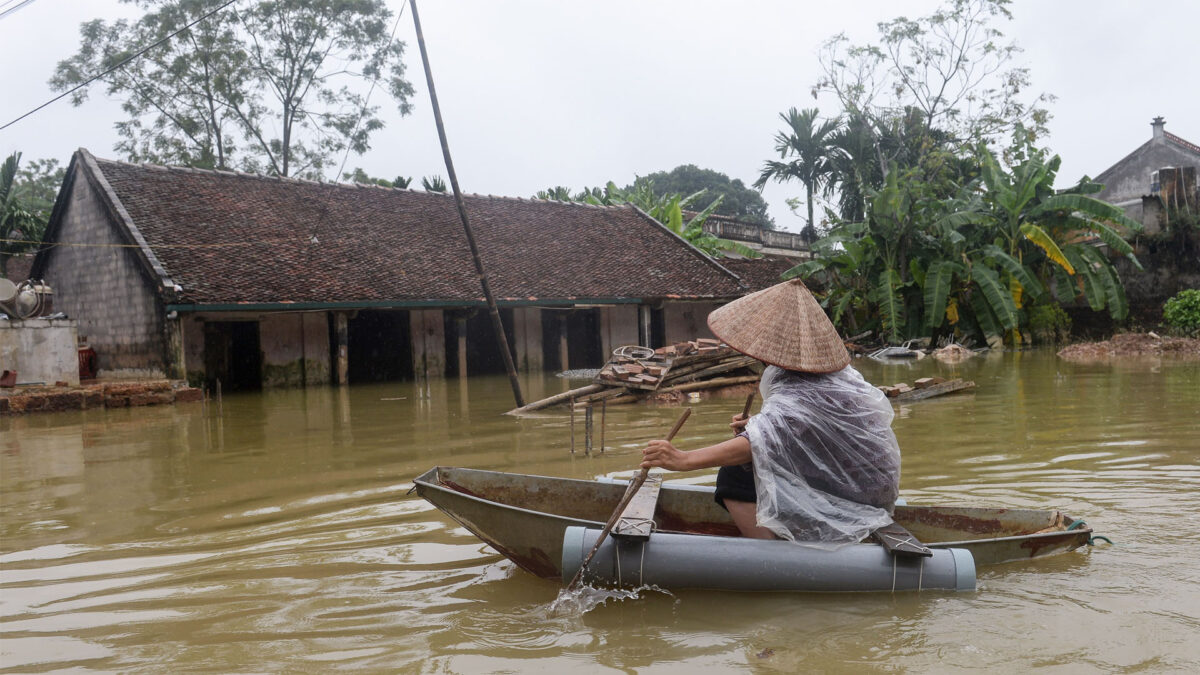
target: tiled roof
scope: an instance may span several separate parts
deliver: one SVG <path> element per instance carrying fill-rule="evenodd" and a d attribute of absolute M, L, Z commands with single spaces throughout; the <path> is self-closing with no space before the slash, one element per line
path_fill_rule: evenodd
<path fill-rule="evenodd" d="M 1188 149 L 1196 153 L 1200 154 L 1200 147 L 1180 137 L 1169 132 L 1163 131 L 1166 139 L 1180 146 Z"/>
<path fill-rule="evenodd" d="M 452 195 L 366 186 L 329 184 L 236 173 L 140 165 L 96 159 L 96 165 L 171 280 L 183 287 L 178 303 L 380 302 L 392 301 L 479 302 L 483 296 Z M 466 206 L 493 292 L 498 300 L 550 300 L 682 297 L 691 298 L 725 298 L 743 295 L 746 290 L 725 270 L 631 207 L 598 207 L 557 202 L 468 195 Z"/>
<path fill-rule="evenodd" d="M 778 257 L 765 256 L 757 259 L 730 259 L 722 261 L 722 265 L 741 278 L 743 282 L 749 287 L 746 292 L 761 290 L 782 282 L 782 274 L 796 265 L 799 261 Z"/>

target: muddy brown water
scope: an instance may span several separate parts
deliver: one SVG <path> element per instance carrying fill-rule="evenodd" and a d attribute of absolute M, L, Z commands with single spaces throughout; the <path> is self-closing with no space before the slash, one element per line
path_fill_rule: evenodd
<path fill-rule="evenodd" d="M 1048 352 L 996 355 L 952 367 L 931 361 L 887 365 L 855 361 L 870 381 L 881 385 L 933 374 L 974 379 L 978 390 L 899 407 L 895 426 L 903 452 L 902 494 L 910 501 L 1063 509 L 1115 541 L 1049 559 L 983 568 L 974 593 L 816 595 L 650 592 L 573 616 L 548 613 L 559 585 L 525 574 L 409 491 L 412 477 L 437 464 L 584 478 L 629 473 L 641 443 L 666 431 L 678 408 L 610 407 L 603 456 L 570 455 L 567 417 L 557 412 L 519 420 L 497 414 L 512 406 L 505 378 L 434 382 L 427 391 L 412 383 L 226 396 L 220 418 L 202 405 L 0 417 L 0 672 L 484 672 L 966 671 L 1197 671 L 1200 663 L 1200 364 L 1146 359 L 1088 366 L 1061 362 Z M 724 438 L 738 399 L 703 401 L 678 439 L 685 448 Z M 561 390 L 562 382 L 551 377 L 525 381 L 529 399 Z M 672 478 L 700 484 L 713 479 L 709 470 Z"/>

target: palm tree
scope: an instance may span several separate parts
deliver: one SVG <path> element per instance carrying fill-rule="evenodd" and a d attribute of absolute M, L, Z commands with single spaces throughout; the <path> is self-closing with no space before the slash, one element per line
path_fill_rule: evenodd
<path fill-rule="evenodd" d="M 30 239 L 34 236 L 36 227 L 35 219 L 19 201 L 15 187 L 21 153 L 13 152 L 0 167 L 0 276 L 7 274 L 7 259 L 12 255 L 30 246 L 18 240 Z"/>
<path fill-rule="evenodd" d="M 813 207 L 814 193 L 826 186 L 833 168 L 831 159 L 836 150 L 832 141 L 841 124 L 838 119 L 819 122 L 817 109 L 798 110 L 794 107 L 779 115 L 786 125 L 785 130 L 776 135 L 776 149 L 783 161 L 768 160 L 754 186 L 761 191 L 769 181 L 787 182 L 795 178 L 805 185 L 808 216 L 804 233 L 807 240 L 811 242 L 815 237 Z"/>

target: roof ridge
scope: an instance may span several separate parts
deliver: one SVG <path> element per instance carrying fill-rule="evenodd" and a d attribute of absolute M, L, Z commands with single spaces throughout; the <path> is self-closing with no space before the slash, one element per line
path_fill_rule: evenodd
<path fill-rule="evenodd" d="M 1198 146 L 1170 132 L 1163 130 L 1164 135 L 1167 139 L 1198 153 L 1200 153 L 1200 146 Z"/>
<path fill-rule="evenodd" d="M 95 161 L 146 169 L 150 170 L 247 178 L 268 181 L 286 182 L 310 185 L 323 185 L 351 189 L 372 188 L 409 193 L 453 197 L 451 192 L 441 192 L 393 186 L 385 186 L 373 183 L 330 181 L 308 179 L 292 176 L 279 176 L 224 169 L 189 167 L 101 158 L 97 157 Z M 530 198 L 474 193 L 463 193 L 464 198 L 486 199 L 496 201 L 510 201 L 522 203 L 550 203 L 598 209 L 618 209 L 627 207 L 629 204 L 600 205 L 583 202 Z"/>

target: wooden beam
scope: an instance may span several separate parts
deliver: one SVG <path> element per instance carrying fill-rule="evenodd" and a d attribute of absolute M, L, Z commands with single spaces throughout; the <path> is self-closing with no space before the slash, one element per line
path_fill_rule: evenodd
<path fill-rule="evenodd" d="M 662 476 L 649 476 L 631 499 L 619 518 L 613 530 L 613 536 L 643 540 L 648 539 L 654 530 L 653 516 L 656 510 L 662 483 Z"/>

